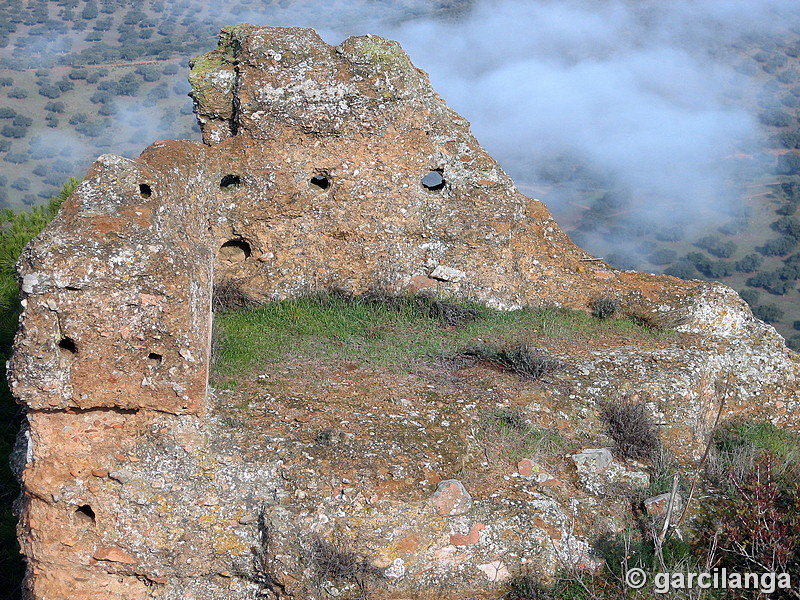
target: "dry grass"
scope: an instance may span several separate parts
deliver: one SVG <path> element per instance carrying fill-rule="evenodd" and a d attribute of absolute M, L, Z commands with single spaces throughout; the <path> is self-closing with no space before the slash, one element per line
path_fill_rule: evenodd
<path fill-rule="evenodd" d="M 606 424 L 606 433 L 614 440 L 615 448 L 615 453 L 624 458 L 640 460 L 653 460 L 658 457 L 661 446 L 658 427 L 651 419 L 644 404 L 626 398 L 617 403 L 608 401 L 600 407 L 600 415 Z"/>

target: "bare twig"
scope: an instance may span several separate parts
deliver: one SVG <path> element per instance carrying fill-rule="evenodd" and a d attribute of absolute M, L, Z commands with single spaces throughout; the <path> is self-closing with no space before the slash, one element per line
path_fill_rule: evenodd
<path fill-rule="evenodd" d="M 674 527 L 675 531 L 679 528 L 686 516 L 703 469 L 708 459 L 710 453 L 723 411 L 727 402 L 731 383 L 731 375 L 726 378 L 723 388 L 717 393 L 720 397 L 719 407 L 706 446 L 704 453 L 698 465 L 694 475 L 687 499 L 684 505 L 683 510 L 677 522 Z"/>

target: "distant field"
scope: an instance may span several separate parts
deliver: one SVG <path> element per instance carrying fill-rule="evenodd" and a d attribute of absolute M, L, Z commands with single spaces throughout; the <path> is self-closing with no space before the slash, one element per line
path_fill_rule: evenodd
<path fill-rule="evenodd" d="M 219 28 L 233 22 L 313 26 L 330 31 L 353 31 L 361 23 L 366 30 L 421 19 L 455 22 L 474 4 L 471 0 L 442 0 L 426 3 L 415 0 L 388 0 L 377 6 L 335 0 L 324 5 L 302 0 L 259 1 L 245 0 L 222 7 L 209 3 L 151 0 L 8 0 L 2 3 L 4 20 L 0 24 L 0 206 L 19 208 L 45 203 L 70 176 L 81 176 L 98 154 L 109 152 L 133 158 L 156 139 L 199 139 L 186 82 L 189 58 L 213 48 Z M 784 32 L 768 38 L 754 37 L 712 47 L 712 59 L 744 76 L 750 84 L 729 90 L 730 103 L 748 107 L 760 120 L 764 138 L 759 148 L 743 148 L 739 154 L 718 158 L 736 166 L 736 175 L 723 183 L 723 193 L 739 198 L 729 214 L 710 213 L 703 224 L 696 219 L 677 228 L 657 222 L 648 223 L 631 208 L 651 202 L 645 190 L 618 189 L 609 179 L 573 157 L 545 157 L 537 172 L 513 156 L 498 156 L 525 193 L 548 202 L 559 222 L 582 247 L 620 268 L 672 273 L 682 277 L 721 280 L 744 294 L 760 318 L 771 321 L 794 347 L 800 348 L 800 296 L 793 264 L 800 261 L 800 226 L 784 220 L 800 218 L 795 212 L 800 199 L 800 23 L 787 23 Z M 753 273 L 736 269 L 755 255 L 759 264 Z M 766 242 L 783 238 L 781 252 L 764 248 Z M 717 248 L 700 247 L 707 236 L 716 236 Z M 787 233 L 773 229 L 780 218 Z M 569 202 L 555 200 L 567 193 Z"/>

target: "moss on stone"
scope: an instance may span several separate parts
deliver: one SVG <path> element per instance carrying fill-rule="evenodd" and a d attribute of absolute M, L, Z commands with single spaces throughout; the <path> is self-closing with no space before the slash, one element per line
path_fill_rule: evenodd
<path fill-rule="evenodd" d="M 384 69 L 389 68 L 396 68 L 407 69 L 412 68 L 409 58 L 403 51 L 401 47 L 395 42 L 377 37 L 371 36 L 359 38 L 356 50 L 358 56 L 364 59 L 363 62 L 374 64 L 380 68 Z"/>

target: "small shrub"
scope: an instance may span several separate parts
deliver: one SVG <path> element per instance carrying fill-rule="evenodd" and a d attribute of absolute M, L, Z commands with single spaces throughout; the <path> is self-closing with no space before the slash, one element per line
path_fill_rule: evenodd
<path fill-rule="evenodd" d="M 531 346 L 527 344 L 500 349 L 488 344 L 481 344 L 462 351 L 463 356 L 489 361 L 505 371 L 512 372 L 524 379 L 536 380 L 549 373 L 557 371 L 562 365 L 561 361 L 539 353 Z"/>
<path fill-rule="evenodd" d="M 259 302 L 244 290 L 240 280 L 234 279 L 227 279 L 215 284 L 213 289 L 212 306 L 213 311 L 215 312 L 253 308 L 259 305 Z"/>
<path fill-rule="evenodd" d="M 272 526 L 266 520 L 264 507 L 262 507 L 258 520 L 258 544 L 252 548 L 252 564 L 249 570 L 239 570 L 238 576 L 259 586 L 261 595 L 266 596 L 270 594 L 275 598 L 286 598 L 286 590 L 284 585 L 277 574 L 279 566 L 275 554 Z"/>
<path fill-rule="evenodd" d="M 318 445 L 327 446 L 331 445 L 334 439 L 334 434 L 333 430 L 329 429 L 324 429 L 326 430 L 319 431 L 315 437 L 315 441 Z"/>
<path fill-rule="evenodd" d="M 592 316 L 602 320 L 613 317 L 620 308 L 620 304 L 618 300 L 611 298 L 603 297 L 592 300 L 589 305 Z"/>
<path fill-rule="evenodd" d="M 529 574 L 514 576 L 507 582 L 508 590 L 504 596 L 504 600 L 546 600 L 552 598 L 553 596 L 550 590 L 541 584 L 536 576 Z"/>
<path fill-rule="evenodd" d="M 604 579 L 606 583 L 623 581 L 627 569 L 638 568 L 648 571 L 657 571 L 657 560 L 655 548 L 650 531 L 627 530 L 620 533 L 605 533 L 595 540 L 592 545 L 595 555 L 604 560 Z M 687 542 L 674 538 L 668 538 L 662 547 L 664 563 L 670 570 L 683 571 L 692 564 L 689 560 L 691 553 L 691 547 Z M 624 594 L 612 597 L 624 598 Z M 645 595 L 645 599 L 652 596 Z"/>
<path fill-rule="evenodd" d="M 726 493 L 714 496 L 704 507 L 695 529 L 694 547 L 701 559 L 709 557 L 717 560 L 719 566 L 740 572 L 751 571 L 793 572 L 800 566 L 800 469 L 775 452 L 761 451 L 754 445 L 747 448 L 739 447 L 737 452 L 728 452 L 728 459 L 734 457 L 719 483 Z M 788 598 L 793 596 L 779 593 L 778 598 Z"/>
<path fill-rule="evenodd" d="M 362 592 L 366 592 L 371 583 L 378 581 L 382 576 L 382 570 L 370 562 L 367 556 L 356 551 L 352 547 L 352 542 L 342 538 L 329 542 L 316 536 L 312 541 L 307 561 L 312 568 L 316 582 L 320 584 L 327 580 L 331 580 L 342 583 L 355 584 Z"/>
<path fill-rule="evenodd" d="M 600 408 L 600 416 L 606 424 L 606 433 L 613 439 L 615 446 L 615 451 L 620 457 L 639 460 L 653 460 L 657 457 L 661 447 L 658 426 L 654 424 L 647 412 L 644 404 L 625 399 L 619 403 L 608 401 L 602 404 Z"/>

